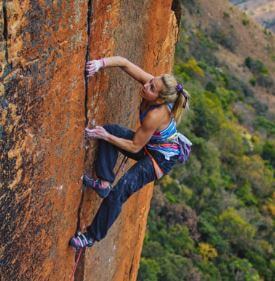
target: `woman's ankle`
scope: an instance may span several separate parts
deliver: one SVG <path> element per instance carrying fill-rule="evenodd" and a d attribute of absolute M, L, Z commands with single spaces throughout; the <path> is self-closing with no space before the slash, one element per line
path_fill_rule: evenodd
<path fill-rule="evenodd" d="M 101 184 L 102 188 L 106 188 L 110 186 L 110 182 L 103 180 L 101 180 Z"/>

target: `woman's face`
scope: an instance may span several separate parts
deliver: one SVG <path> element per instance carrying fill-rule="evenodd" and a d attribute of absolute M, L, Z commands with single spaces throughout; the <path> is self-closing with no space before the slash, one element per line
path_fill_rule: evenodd
<path fill-rule="evenodd" d="M 159 94 L 163 88 L 164 87 L 163 82 L 162 82 L 160 77 L 155 77 L 149 81 L 145 84 L 144 85 L 141 92 L 141 95 L 145 100 L 150 101 L 157 101 L 158 97 L 159 99 Z"/>

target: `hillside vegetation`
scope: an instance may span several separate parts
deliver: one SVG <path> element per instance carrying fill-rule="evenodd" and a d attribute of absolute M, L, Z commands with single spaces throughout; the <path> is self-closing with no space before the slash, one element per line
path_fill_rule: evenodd
<path fill-rule="evenodd" d="M 266 28 L 275 32 L 275 1 L 271 0 L 231 0 L 231 2 L 237 5 L 248 14 L 252 16 L 252 17 Z"/>
<path fill-rule="evenodd" d="M 181 28 L 176 53 L 174 72 L 191 95 L 191 109 L 178 127 L 193 143 L 191 158 L 185 166 L 178 166 L 168 175 L 161 179 L 155 188 L 142 255 L 138 281 L 219 280 L 258 281 L 262 280 L 271 281 L 275 277 L 274 236 L 275 197 L 274 186 L 275 147 L 274 105 L 275 85 L 275 47 L 273 34 L 265 30 L 227 1 L 213 1 L 181 0 Z"/>

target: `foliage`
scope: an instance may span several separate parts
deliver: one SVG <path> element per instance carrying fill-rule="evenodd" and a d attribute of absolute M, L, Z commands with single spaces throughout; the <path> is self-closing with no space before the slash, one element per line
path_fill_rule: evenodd
<path fill-rule="evenodd" d="M 254 87 L 257 83 L 260 86 L 267 88 L 273 88 L 274 84 L 274 82 L 270 75 L 269 76 L 269 72 L 267 68 L 262 61 L 258 60 L 259 59 L 254 59 L 251 57 L 247 57 L 244 62 L 245 66 L 254 74 L 254 76 L 252 80 L 250 80 L 250 84 L 251 82 Z"/>
<path fill-rule="evenodd" d="M 251 263 L 246 259 L 241 259 L 235 258 L 229 265 L 229 270 L 231 277 L 232 275 L 232 280 L 236 280 L 255 281 L 261 281 L 261 279 L 257 271 L 253 268 Z"/>
<path fill-rule="evenodd" d="M 230 30 L 227 30 L 216 24 L 212 26 L 211 34 L 210 35 L 213 41 L 221 45 L 225 48 L 233 52 L 234 52 L 238 44 L 237 45 L 237 40 L 236 36 L 234 32 Z"/>
<path fill-rule="evenodd" d="M 244 26 L 249 25 L 250 21 L 249 21 L 248 17 L 244 17 L 242 20 L 242 23 Z"/>
<path fill-rule="evenodd" d="M 260 60 L 251 58 L 252 57 L 246 57 L 245 62 L 245 66 L 249 68 L 251 72 L 257 75 L 258 74 L 268 74 L 268 71 L 265 65 Z"/>
<path fill-rule="evenodd" d="M 152 259 L 142 258 L 141 257 L 140 268 L 139 273 L 138 280 L 147 281 L 157 281 L 158 279 L 158 274 L 160 271 L 160 267 L 156 261 Z"/>
<path fill-rule="evenodd" d="M 198 5 L 196 0 L 183 0 L 181 1 L 184 6 L 188 9 L 191 14 L 198 13 L 200 12 L 199 7 L 199 5 Z"/>
<path fill-rule="evenodd" d="M 203 77 L 204 76 L 204 72 L 203 71 L 198 64 L 196 60 L 197 59 L 191 58 L 189 59 L 188 59 L 186 63 L 182 62 L 177 65 L 176 68 L 176 72 L 183 72 L 189 76 L 187 77 L 192 77 L 199 76 Z"/>
<path fill-rule="evenodd" d="M 204 242 L 200 243 L 199 244 L 199 252 L 202 257 L 205 261 L 207 261 L 214 258 L 218 256 L 216 249 L 211 245 L 207 243 L 202 243 Z"/>
<path fill-rule="evenodd" d="M 240 215 L 236 210 L 232 208 L 228 208 L 222 213 L 218 216 L 218 228 L 224 237 L 226 239 L 235 246 L 236 246 L 240 249 L 244 249 L 242 248 L 251 242 L 252 242 L 256 232 L 256 228 L 251 225 L 242 217 Z"/>
<path fill-rule="evenodd" d="M 194 95 L 192 105 L 194 113 L 195 111 L 194 118 L 192 121 L 194 125 L 193 131 L 198 137 L 208 138 L 219 131 L 224 117 L 222 110 L 221 102 L 209 92 L 205 92 L 205 93 L 199 96 Z"/>
<path fill-rule="evenodd" d="M 155 188 L 142 255 L 138 279 L 139 281 L 220 280 L 226 281 L 237 280 L 243 281 L 262 280 L 271 281 L 275 275 L 274 238 L 275 197 L 274 188 L 274 171 L 275 159 L 274 122 L 268 114 L 268 107 L 259 100 L 254 92 L 259 87 L 264 87 L 269 91 L 274 91 L 274 82 L 267 67 L 258 58 L 246 57 L 244 64 L 252 74 L 246 79 L 242 79 L 232 72 L 228 66 L 219 60 L 215 52 L 222 46 L 233 53 L 239 45 L 234 28 L 216 24 L 207 29 L 197 25 L 193 27 L 188 24 L 186 18 L 182 18 L 180 40 L 176 48 L 176 56 L 174 70 L 178 80 L 184 83 L 185 87 L 191 95 L 191 109 L 184 117 L 178 127 L 193 143 L 190 160 L 184 166 L 178 165 L 167 175 L 160 180 Z M 204 13 L 196 0 L 182 0 L 190 14 L 199 14 Z M 231 15 L 227 12 L 223 12 L 223 19 L 229 23 Z M 250 23 L 244 16 L 243 25 Z"/>
<path fill-rule="evenodd" d="M 275 135 L 275 124 L 263 116 L 260 116 L 256 118 L 254 123 L 255 127 L 259 129 L 259 130 L 263 130 L 264 129 L 269 136 L 271 135 Z"/>
<path fill-rule="evenodd" d="M 263 159 L 268 160 L 270 164 L 271 164 L 274 169 L 275 167 L 275 141 L 273 140 L 267 140 L 264 145 L 263 148 L 262 155 Z"/>

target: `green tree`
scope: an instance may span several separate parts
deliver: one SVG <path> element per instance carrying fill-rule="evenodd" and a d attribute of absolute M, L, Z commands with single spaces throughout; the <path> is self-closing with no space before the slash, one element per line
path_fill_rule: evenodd
<path fill-rule="evenodd" d="M 154 260 L 145 258 L 141 258 L 137 281 L 158 281 L 158 273 L 161 271 L 160 268 L 159 264 Z"/>
<path fill-rule="evenodd" d="M 232 208 L 229 208 L 219 215 L 218 220 L 218 226 L 221 232 L 224 236 L 224 238 L 229 240 L 231 244 L 236 246 L 240 249 L 243 249 L 252 245 L 253 243 L 253 239 L 255 236 L 256 232 L 256 228 L 245 220 L 236 210 Z"/>

